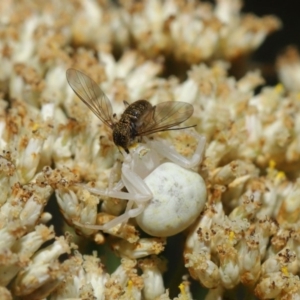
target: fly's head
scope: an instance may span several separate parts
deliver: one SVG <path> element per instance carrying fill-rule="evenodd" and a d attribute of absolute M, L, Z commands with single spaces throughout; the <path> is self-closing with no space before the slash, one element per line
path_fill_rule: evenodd
<path fill-rule="evenodd" d="M 132 142 L 131 139 L 131 133 L 130 126 L 129 126 L 125 123 L 116 123 L 113 129 L 113 140 L 115 144 L 116 145 L 124 149 L 127 154 L 129 154 L 129 150 L 128 149 Z"/>

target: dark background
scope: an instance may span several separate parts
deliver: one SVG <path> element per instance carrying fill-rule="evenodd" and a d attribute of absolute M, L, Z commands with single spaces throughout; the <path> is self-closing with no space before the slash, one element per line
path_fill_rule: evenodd
<path fill-rule="evenodd" d="M 268 85 L 275 85 L 278 81 L 275 64 L 277 57 L 289 46 L 294 46 L 300 48 L 300 0 L 245 0 L 242 12 L 247 13 L 252 13 L 258 16 L 271 15 L 275 15 L 282 21 L 282 28 L 269 36 L 268 36 L 264 43 L 252 54 L 251 59 L 253 66 L 261 69 L 263 77 L 265 78 Z"/>
<path fill-rule="evenodd" d="M 276 58 L 289 46 L 295 46 L 299 51 L 300 47 L 300 0 L 244 0 L 243 2 L 242 13 L 251 13 L 257 16 L 275 15 L 282 21 L 282 28 L 269 35 L 263 43 L 249 58 L 248 64 L 240 70 L 232 70 L 231 75 L 239 78 L 244 75 L 247 70 L 254 69 L 260 69 L 267 85 L 275 85 L 278 81 L 276 70 Z M 218 0 L 203 0 L 201 1 L 211 2 L 214 6 Z"/>
<path fill-rule="evenodd" d="M 248 13 L 253 13 L 258 16 L 269 15 L 275 15 L 281 19 L 283 25 L 281 30 L 276 32 L 269 36 L 259 49 L 253 54 L 253 60 L 260 62 L 274 64 L 277 55 L 281 52 L 289 45 L 296 45 L 299 50 L 300 42 L 300 0 L 245 0 L 242 11 Z"/>
<path fill-rule="evenodd" d="M 264 43 L 251 55 L 249 67 L 255 69 L 260 68 L 267 85 L 274 85 L 278 83 L 278 79 L 276 69 L 276 58 L 289 46 L 295 46 L 299 51 L 300 47 L 300 0 L 244 0 L 244 5 L 242 9 L 242 13 L 252 13 L 258 16 L 273 15 L 277 16 L 282 21 L 282 28 L 279 30 L 268 36 Z"/>

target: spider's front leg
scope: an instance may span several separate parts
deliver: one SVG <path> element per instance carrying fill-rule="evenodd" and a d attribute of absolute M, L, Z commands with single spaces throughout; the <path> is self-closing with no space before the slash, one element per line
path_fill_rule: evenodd
<path fill-rule="evenodd" d="M 206 141 L 206 140 L 205 136 L 200 135 L 194 132 L 191 135 L 195 137 L 197 139 L 198 143 L 195 151 L 191 158 L 188 158 L 179 154 L 174 148 L 174 147 L 166 143 L 165 141 L 161 140 L 148 140 L 147 142 L 150 146 L 153 149 L 163 157 L 167 158 L 170 161 L 183 167 L 187 169 L 191 169 L 197 166 L 201 163 L 203 157 Z"/>
<path fill-rule="evenodd" d="M 150 190 L 141 177 L 137 173 L 133 172 L 128 164 L 124 163 L 122 167 L 122 181 L 128 192 L 129 193 L 122 192 L 118 192 L 118 196 L 120 193 L 128 195 L 127 197 L 128 201 L 125 212 L 111 221 L 107 223 L 102 226 L 103 230 L 107 230 L 121 223 L 125 223 L 131 218 L 138 216 L 144 209 L 149 200 L 152 198 L 152 194 Z"/>
<path fill-rule="evenodd" d="M 129 218 L 133 218 L 140 214 L 143 210 L 148 202 L 152 197 L 152 193 L 141 177 L 131 169 L 130 163 L 130 159 L 127 158 L 122 167 L 122 172 L 121 181 L 116 187 L 120 188 L 124 185 L 128 192 L 123 192 L 114 188 L 112 189 L 104 189 L 92 188 L 85 185 L 80 185 L 92 193 L 97 195 L 110 197 L 124 200 L 128 200 L 128 202 L 124 213 L 105 224 L 101 225 L 85 224 L 75 223 L 76 225 L 91 229 L 108 230 L 117 225 L 121 223 L 127 222 Z"/>

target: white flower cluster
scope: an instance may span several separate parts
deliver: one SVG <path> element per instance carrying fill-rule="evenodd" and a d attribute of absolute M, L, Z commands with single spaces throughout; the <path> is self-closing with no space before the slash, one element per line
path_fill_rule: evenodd
<path fill-rule="evenodd" d="M 299 90 L 300 59 L 295 49 L 290 49 L 278 59 L 277 69 L 282 83 L 274 87 L 264 87 L 256 94 L 255 89 L 265 83 L 258 70 L 248 72 L 238 80 L 228 75 L 229 62 L 246 55 L 258 47 L 268 34 L 281 25 L 275 17 L 259 17 L 240 14 L 241 2 L 237 0 L 218 0 L 215 6 L 199 1 L 123 1 L 117 6 L 110 2 L 87 0 L 37 2 L 16 0 L 0 2 L 0 298 L 44 299 L 171 299 L 194 299 L 189 286 L 192 279 L 207 290 L 206 299 L 222 299 L 244 284 L 250 294 L 261 299 L 298 299 L 300 295 L 299 265 L 300 165 L 300 119 Z M 154 105 L 166 101 L 183 101 L 193 105 L 195 114 L 183 125 L 196 127 L 177 131 L 161 132 L 130 146 L 130 154 L 122 154 L 113 143 L 111 130 L 91 113 L 75 95 L 66 81 L 66 71 L 69 67 L 81 70 L 98 83 L 111 101 L 117 119 L 124 110 L 123 100 L 130 102 L 145 98 Z M 183 278 L 180 287 L 166 284 L 162 275 L 168 271 L 168 264 L 162 255 L 172 236 L 180 233 L 184 245 L 178 245 L 185 262 L 181 264 Z M 83 244 L 94 242 L 104 249 L 107 245 L 121 260 L 114 271 L 109 272 L 111 261 L 105 256 L 87 255 Z M 49 223 L 50 219 L 56 227 L 61 215 L 70 227 L 60 226 L 65 235 L 60 237 Z M 184 79 L 158 77 L 169 65 Z M 47 206 L 57 200 L 59 209 L 50 215 Z M 187 75 L 180 69 L 183 63 L 189 67 Z M 212 62 L 208 67 L 203 60 Z"/>

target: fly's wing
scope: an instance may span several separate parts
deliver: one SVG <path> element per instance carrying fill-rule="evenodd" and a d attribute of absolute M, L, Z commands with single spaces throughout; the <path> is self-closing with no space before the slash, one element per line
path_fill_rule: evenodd
<path fill-rule="evenodd" d="M 96 83 L 89 77 L 83 73 L 75 69 L 69 68 L 66 73 L 67 80 L 70 86 L 76 94 L 91 110 L 101 121 L 110 127 L 114 126 L 113 125 L 112 112 L 112 107 L 110 101 L 104 93 Z"/>
<path fill-rule="evenodd" d="M 178 129 L 182 128 L 170 128 L 177 125 L 183 122 L 192 116 L 194 110 L 192 105 L 188 103 L 182 102 L 174 102 L 170 101 L 168 102 L 164 102 L 157 105 L 153 107 L 153 109 L 148 112 L 144 115 L 139 124 L 137 124 L 137 128 L 138 136 L 148 135 L 157 132 Z M 188 127 L 193 127 L 192 125 Z"/>

